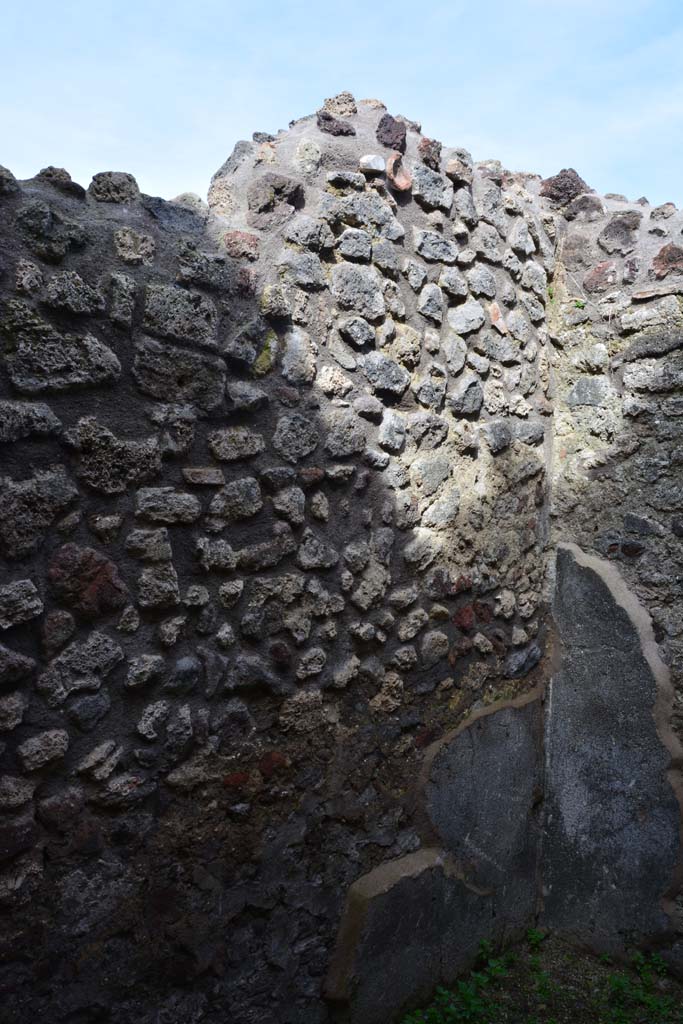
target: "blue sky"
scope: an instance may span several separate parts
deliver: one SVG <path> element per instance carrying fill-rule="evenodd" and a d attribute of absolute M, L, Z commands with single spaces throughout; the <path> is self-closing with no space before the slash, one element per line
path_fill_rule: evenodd
<path fill-rule="evenodd" d="M 25 0 L 4 9 L 0 39 L 0 160 L 19 177 L 28 177 L 47 164 L 63 166 L 83 185 L 99 170 L 131 170 L 144 191 L 169 198 L 186 189 L 205 195 L 210 177 L 240 138 L 285 127 L 290 119 L 314 112 L 325 97 L 347 88 L 357 96 L 382 98 L 390 110 L 420 120 L 426 133 L 452 145 L 466 145 L 477 159 L 498 158 L 509 168 L 549 174 L 572 165 L 597 189 L 683 206 L 683 6 L 680 1 L 608 0 L 434 0 L 430 3 L 368 0 L 323 3 L 196 0 L 191 4 L 166 0 Z"/>

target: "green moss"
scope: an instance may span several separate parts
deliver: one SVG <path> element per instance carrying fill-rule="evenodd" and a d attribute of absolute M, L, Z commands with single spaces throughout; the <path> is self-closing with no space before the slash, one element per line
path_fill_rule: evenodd
<path fill-rule="evenodd" d="M 278 341 L 277 334 L 271 329 L 266 335 L 262 349 L 252 367 L 253 376 L 262 377 L 266 375 L 273 369 L 278 348 Z"/>

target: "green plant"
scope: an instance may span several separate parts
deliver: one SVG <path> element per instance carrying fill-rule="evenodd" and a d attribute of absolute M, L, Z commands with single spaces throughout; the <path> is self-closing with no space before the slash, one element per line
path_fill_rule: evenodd
<path fill-rule="evenodd" d="M 584 309 L 586 305 L 586 302 L 582 300 L 575 300 L 574 304 L 576 309 Z"/>
<path fill-rule="evenodd" d="M 535 928 L 529 928 L 526 933 L 527 942 L 533 951 L 538 951 L 545 938 L 545 933 Z"/>

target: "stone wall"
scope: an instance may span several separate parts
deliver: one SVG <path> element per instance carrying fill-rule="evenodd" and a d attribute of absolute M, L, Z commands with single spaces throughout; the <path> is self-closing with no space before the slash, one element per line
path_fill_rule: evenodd
<path fill-rule="evenodd" d="M 190 194 L 169 202 L 141 195 L 130 174 L 97 174 L 86 191 L 54 167 L 21 184 L 0 169 L 0 553 L 0 742 L 1 992 L 8 1021 L 217 1022 L 382 1024 L 469 962 L 481 937 L 505 940 L 537 920 L 611 948 L 654 939 L 675 951 L 679 811 L 672 692 L 680 671 L 678 438 L 683 252 L 674 244 L 683 220 L 676 210 L 596 197 L 573 171 L 542 182 L 423 137 L 419 125 L 343 93 L 281 133 L 240 143 L 211 181 L 207 205 Z M 614 813 L 632 830 L 629 886 L 649 872 L 640 903 L 596 899 L 580 921 L 567 912 L 576 889 L 593 885 L 562 787 L 607 763 L 609 784 L 596 789 L 591 830 L 628 774 L 660 809 L 655 852 L 640 806 L 624 798 Z M 614 621 L 615 569 L 633 607 L 618 639 L 605 633 L 582 661 L 574 649 L 606 576 L 605 623 Z M 632 667 L 626 745 L 641 744 L 635 766 L 612 741 L 624 726 L 623 695 L 607 653 L 627 635 Z M 584 555 L 565 548 L 551 610 L 556 546 L 563 541 L 599 556 L 564 599 Z M 593 680 L 608 677 L 600 730 L 591 729 Z M 619 853 L 604 834 L 593 846 L 621 885 Z M 569 716 L 579 734 L 555 760 Z M 577 871 L 555 870 L 568 850 Z"/>

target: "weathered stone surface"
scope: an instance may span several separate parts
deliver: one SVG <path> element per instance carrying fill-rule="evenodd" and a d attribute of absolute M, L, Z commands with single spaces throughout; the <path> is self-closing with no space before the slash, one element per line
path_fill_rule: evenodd
<path fill-rule="evenodd" d="M 172 564 L 163 564 L 145 567 L 137 578 L 137 586 L 138 602 L 141 608 L 171 608 L 180 603 L 180 596 L 177 573 Z"/>
<path fill-rule="evenodd" d="M 6 629 L 24 622 L 29 621 L 43 612 L 43 604 L 34 583 L 30 580 L 18 580 L 13 582 L 0 586 L 0 629 Z"/>
<path fill-rule="evenodd" d="M 469 300 L 459 306 L 449 310 L 447 316 L 449 326 L 459 335 L 469 334 L 483 326 L 485 319 L 485 315 L 484 310 L 480 303 L 473 300 Z"/>
<path fill-rule="evenodd" d="M 321 109 L 316 114 L 318 127 L 323 132 L 335 136 L 354 136 L 356 133 L 355 128 L 349 122 L 335 116 L 327 110 Z"/>
<path fill-rule="evenodd" d="M 413 181 L 412 188 L 413 195 L 426 209 L 439 209 L 449 213 L 453 200 L 453 187 L 452 183 L 430 168 L 421 164 L 417 164 L 412 166 L 412 177 Z"/>
<path fill-rule="evenodd" d="M 6 443 L 33 437 L 44 437 L 60 433 L 61 429 L 61 422 L 48 406 L 42 403 L 33 403 L 14 401 L 0 401 L 0 443 Z"/>
<path fill-rule="evenodd" d="M 300 461 L 310 454 L 317 448 L 319 440 L 319 433 L 309 418 L 297 413 L 287 416 L 282 416 L 278 421 L 272 441 L 273 447 L 286 462 L 295 463 Z"/>
<path fill-rule="evenodd" d="M 49 707 L 60 706 L 72 692 L 83 690 L 99 690 L 103 681 L 124 657 L 121 647 L 107 635 L 94 631 L 83 643 L 74 642 L 61 653 L 39 677 L 36 684 L 38 692 L 43 695 Z"/>
<path fill-rule="evenodd" d="M 161 487 L 159 488 L 144 488 L 138 491 L 136 497 L 136 515 L 142 518 L 171 525 L 179 523 L 192 523 L 198 519 L 202 510 L 199 500 L 192 494 L 176 491 L 171 487 Z"/>
<path fill-rule="evenodd" d="M 406 151 L 406 125 L 389 114 L 385 113 L 380 120 L 376 132 L 376 137 L 378 142 L 383 145 L 402 154 Z"/>
<path fill-rule="evenodd" d="M 26 739 L 16 750 L 25 771 L 34 771 L 40 769 L 53 760 L 62 758 L 69 746 L 69 740 L 68 733 L 64 730 L 51 730 Z"/>
<path fill-rule="evenodd" d="M 458 254 L 458 247 L 456 243 L 433 231 L 421 230 L 415 230 L 415 246 L 417 253 L 430 262 L 441 262 L 447 264 L 455 264 Z"/>
<path fill-rule="evenodd" d="M 73 544 L 66 544 L 57 550 L 52 557 L 48 572 L 50 586 L 59 599 L 84 618 L 97 619 L 126 605 L 128 592 L 115 564 L 93 548 L 83 548 Z"/>
<path fill-rule="evenodd" d="M 258 481 L 252 477 L 244 477 L 232 481 L 217 492 L 210 504 L 209 513 L 217 518 L 229 520 L 241 520 L 253 517 L 263 506 L 260 487 Z"/>
<path fill-rule="evenodd" d="M 180 349 L 173 349 L 150 339 L 145 339 L 136 344 L 133 376 L 141 392 L 161 401 L 196 403 L 201 410 L 209 411 L 221 403 L 225 389 L 226 373 L 225 365 L 220 359 L 207 357 Z"/>
<path fill-rule="evenodd" d="M 562 170 L 555 175 L 544 180 L 541 187 L 541 194 L 561 205 L 566 205 L 583 193 L 590 192 L 589 187 L 573 168 Z"/>
<path fill-rule="evenodd" d="M 146 289 L 144 320 L 144 328 L 152 334 L 180 341 L 191 342 L 201 347 L 213 349 L 217 347 L 216 335 L 217 321 L 217 311 L 212 301 L 207 296 L 183 288 L 158 285 L 148 285 Z"/>
<path fill-rule="evenodd" d="M 265 442 L 263 436 L 244 427 L 235 427 L 218 430 L 209 435 L 208 441 L 210 450 L 215 457 L 221 461 L 233 462 L 251 458 L 263 451 L 265 447 Z"/>
<path fill-rule="evenodd" d="M 319 1024 L 384 1023 L 468 964 L 480 939 L 509 941 L 534 924 L 544 897 L 546 855 L 575 888 L 558 893 L 555 873 L 550 905 L 568 915 L 582 883 L 606 931 L 610 902 L 591 873 L 572 875 L 545 824 L 543 778 L 553 776 L 551 750 L 540 750 L 535 696 L 564 655 L 547 603 L 547 574 L 557 541 L 575 538 L 620 566 L 651 609 L 658 644 L 677 687 L 681 660 L 676 574 L 683 534 L 680 424 L 683 411 L 683 288 L 667 246 L 679 247 L 683 212 L 589 194 L 573 174 L 549 184 L 441 146 L 404 118 L 385 118 L 383 105 L 342 95 L 326 103 L 322 124 L 358 135 L 321 134 L 315 115 L 239 144 L 211 182 L 210 211 L 198 198 L 156 199 L 109 175 L 92 187 L 120 203 L 99 203 L 54 168 L 21 185 L 1 173 L 0 424 L 5 477 L 0 492 L 0 541 L 2 585 L 9 593 L 8 646 L 0 648 L 0 740 L 3 763 L 0 898 L 13 944 L 2 982 L 4 1016 L 84 1019 L 191 1021 L 212 1017 Z M 649 763 L 652 708 L 632 703 L 630 683 L 598 668 L 589 682 L 608 693 L 598 767 L 570 708 L 565 772 L 581 757 L 590 797 L 572 823 L 598 844 L 615 800 L 637 799 L 643 832 L 666 805 L 647 771 L 640 786 L 612 773 L 606 795 L 600 785 L 602 765 L 628 741 L 626 768 Z M 345 988 L 333 1007 L 319 995 L 346 891 L 357 893 L 381 872 L 350 937 Z M 675 886 L 642 885 L 652 927 L 630 928 L 624 905 L 615 930 L 665 949 Z M 56 728 L 69 734 L 65 754 L 24 775 L 18 745 Z M 665 689 L 655 707 L 655 724 L 681 732 L 679 693 L 670 714 Z M 439 827 L 425 809 L 425 785 L 438 784 Z M 49 408 L 21 387 L 26 366 L 47 396 Z M 390 131 L 407 156 L 374 138 L 379 121 Z M 618 883 L 611 833 L 604 862 Z M 36 587 L 15 602 L 12 581 Z M 103 628 L 88 636 L 88 615 Z M 681 757 L 671 748 L 671 779 Z M 572 781 L 558 795 L 571 803 Z"/>
<path fill-rule="evenodd" d="M 26 555 L 35 549 L 42 541 L 45 533 L 59 515 L 71 505 L 78 492 L 61 465 L 52 469 L 38 473 L 26 480 L 18 481 L 5 478 L 0 483 L 0 541 L 8 557 L 15 558 Z"/>
<path fill-rule="evenodd" d="M 61 333 L 37 315 L 22 302 L 12 300 L 0 305 L 0 330 L 8 340 L 7 368 L 11 380 L 16 390 L 29 394 L 35 394 L 101 386 L 115 382 L 121 374 L 121 366 L 116 356 L 105 344 L 89 333 L 82 336 Z"/>
<path fill-rule="evenodd" d="M 140 193 L 136 180 L 130 173 L 115 171 L 95 173 L 88 189 L 89 196 L 97 202 L 106 203 L 130 203 L 140 198 Z"/>
<path fill-rule="evenodd" d="M 386 311 L 380 276 L 373 267 L 363 267 L 348 263 L 341 263 L 332 268 L 330 289 L 341 309 L 353 311 L 368 320 L 374 321 L 382 317 Z"/>
<path fill-rule="evenodd" d="M 76 474 L 95 490 L 108 495 L 122 493 L 130 486 L 157 476 L 161 470 L 161 454 L 155 437 L 141 441 L 132 441 L 120 439 L 93 417 L 87 417 L 80 420 L 75 428 L 67 433 L 66 439 L 78 452 Z"/>
<path fill-rule="evenodd" d="M 553 608 L 562 643 L 562 662 L 553 677 L 547 715 L 548 757 L 544 855 L 546 891 L 543 918 L 548 925 L 594 947 L 615 950 L 639 936 L 661 934 L 669 926 L 660 902 L 670 885 L 679 850 L 679 806 L 667 775 L 671 756 L 658 732 L 653 712 L 659 687 L 665 685 L 666 669 L 659 658 L 649 618 L 611 565 L 568 548 L 560 548 L 557 558 L 557 578 Z"/>
<path fill-rule="evenodd" d="M 637 240 L 636 233 L 642 220 L 642 213 L 638 211 L 627 211 L 614 215 L 600 234 L 597 241 L 601 248 L 610 255 L 615 253 L 626 254 L 634 250 Z"/>

